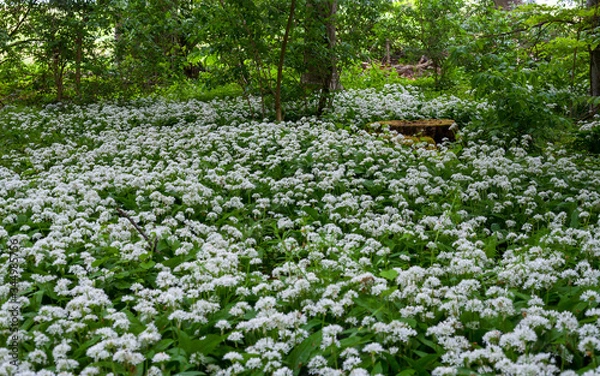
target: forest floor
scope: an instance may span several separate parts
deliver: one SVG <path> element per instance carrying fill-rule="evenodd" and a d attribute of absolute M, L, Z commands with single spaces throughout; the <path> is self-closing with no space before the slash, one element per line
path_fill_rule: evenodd
<path fill-rule="evenodd" d="M 597 160 L 551 145 L 533 155 L 528 137 L 510 141 L 482 140 L 480 130 L 467 122 L 460 123 L 458 141 L 429 148 L 402 145 L 394 132 L 368 133 L 364 125 L 380 120 L 434 118 L 466 119 L 486 107 L 450 96 L 427 100 L 416 91 L 391 85 L 382 90 L 350 90 L 338 96 L 326 117 L 278 123 L 250 119 L 255 112 L 241 99 L 175 102 L 145 100 L 127 105 L 48 106 L 41 110 L 1 110 L 0 127 L 7 140 L 0 152 L 0 338 L 0 374 L 87 375 L 228 375 L 233 374 L 316 375 L 597 374 L 600 370 L 600 169 Z"/>

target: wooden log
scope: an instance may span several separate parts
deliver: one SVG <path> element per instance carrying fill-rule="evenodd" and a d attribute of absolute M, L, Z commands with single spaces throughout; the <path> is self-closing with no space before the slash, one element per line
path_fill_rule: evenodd
<path fill-rule="evenodd" d="M 452 127 L 455 123 L 455 121 L 450 119 L 424 119 L 420 120 L 393 120 L 377 121 L 376 123 L 383 125 L 388 125 L 390 129 L 406 136 L 426 137 L 430 137 L 438 144 L 442 143 L 444 138 L 447 138 L 450 142 L 454 142 L 456 139 L 456 127 Z"/>

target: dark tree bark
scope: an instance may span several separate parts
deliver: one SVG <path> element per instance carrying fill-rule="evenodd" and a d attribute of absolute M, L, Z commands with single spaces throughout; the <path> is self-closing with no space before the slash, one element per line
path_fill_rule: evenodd
<path fill-rule="evenodd" d="M 600 96 L 600 48 L 596 47 L 590 51 L 590 95 L 596 97 Z"/>
<path fill-rule="evenodd" d="M 590 48 L 589 52 L 590 56 L 590 79 L 590 95 L 593 97 L 600 97 L 600 46 L 597 46 L 593 49 Z M 595 9 L 594 14 L 591 20 L 591 27 L 594 33 L 596 33 L 596 29 L 600 24 L 600 18 L 598 14 L 598 10 L 599 0 L 587 0 L 587 7 Z M 591 105 L 590 112 L 595 113 L 598 111 L 598 106 Z"/>
<path fill-rule="evenodd" d="M 329 90 L 337 90 L 341 88 L 339 80 L 339 73 L 337 69 L 337 60 L 335 56 L 334 49 L 337 43 L 337 30 L 335 17 L 337 13 L 338 4 L 337 0 L 331 0 L 327 5 L 326 15 L 327 15 L 325 24 L 327 35 L 328 46 L 330 53 L 330 59 L 326 80 L 324 86 L 327 86 Z"/>
<path fill-rule="evenodd" d="M 81 68 L 83 57 L 83 38 L 82 31 L 80 28 L 77 32 L 76 40 L 75 41 L 76 47 L 75 66 L 76 70 L 75 75 L 75 88 L 77 96 L 81 98 Z"/>
<path fill-rule="evenodd" d="M 285 32 L 282 43 L 279 62 L 277 69 L 277 74 L 275 96 L 275 102 L 276 118 L 278 122 L 282 121 L 283 119 L 281 104 L 281 87 L 283 72 L 283 68 L 286 48 L 290 33 L 293 25 L 293 21 L 296 3 L 296 0 L 292 0 L 291 4 Z"/>
<path fill-rule="evenodd" d="M 388 67 L 389 66 L 391 65 L 391 61 L 390 44 L 390 40 L 388 39 L 386 39 L 385 46 L 385 51 L 386 49 L 385 56 L 385 63 Z"/>
<path fill-rule="evenodd" d="M 65 65 L 61 53 L 60 49 L 55 49 L 52 59 L 51 67 L 54 78 L 55 85 L 57 93 L 56 98 L 58 102 L 62 102 L 64 95 L 64 71 Z"/>
<path fill-rule="evenodd" d="M 318 87 L 322 91 L 318 102 L 317 113 L 320 115 L 326 107 L 330 92 L 341 89 L 337 67 L 337 61 L 334 50 L 337 43 L 336 17 L 338 5 L 338 0 L 309 0 L 306 5 L 307 9 L 307 20 L 306 27 L 309 38 L 309 47 L 305 55 L 305 62 L 307 71 L 302 77 L 302 83 Z M 327 52 L 325 56 L 321 55 L 315 54 L 310 47 L 310 43 L 323 44 Z M 325 34 L 318 35 L 315 31 L 324 28 Z"/>

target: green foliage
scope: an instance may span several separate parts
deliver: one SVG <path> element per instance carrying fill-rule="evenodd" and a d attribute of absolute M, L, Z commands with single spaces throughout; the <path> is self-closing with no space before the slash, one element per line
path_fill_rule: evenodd
<path fill-rule="evenodd" d="M 456 106 L 457 98 L 443 97 L 428 101 L 394 86 L 378 96 L 368 90 L 348 92 L 347 103 L 336 103 L 329 123 L 314 118 L 279 124 L 241 119 L 243 98 L 208 103 L 140 101 L 135 105 L 48 106 L 40 111 L 6 108 L 0 114 L 1 131 L 9 130 L 10 149 L 0 151 L 4 161 L 20 152 L 19 161 L 29 165 L 8 164 L 0 170 L 5 180 L 2 232 L 22 238 L 22 278 L 28 303 L 23 306 L 22 331 L 45 333 L 48 341 L 24 341 L 21 351 L 28 358 L 41 351 L 50 361 L 30 364 L 33 371 L 54 370 L 55 350 L 65 339 L 70 347 L 66 356 L 77 362 L 70 371 L 83 373 L 84 367 L 97 367 L 98 373 L 145 374 L 154 365 L 161 375 L 201 375 L 243 364 L 243 374 L 270 373 L 269 367 L 288 368 L 292 374 L 308 374 L 313 368 L 342 370 L 347 363 L 380 374 L 427 375 L 442 366 L 459 367 L 447 358 L 456 352 L 453 343 L 464 343 L 459 350 L 470 355 L 489 354 L 460 364 L 460 372 L 478 372 L 483 364 L 503 371 L 526 355 L 551 354 L 553 368 L 586 372 L 597 358 L 578 333 L 597 321 L 597 232 L 600 196 L 590 182 L 599 172 L 594 160 L 566 157 L 563 150 L 546 150 L 535 158 L 516 145 L 507 150 L 465 129 L 462 147 L 429 150 L 406 148 L 364 133 L 358 134 L 334 128 L 332 122 L 357 123 L 359 119 L 347 119 L 338 107 L 356 108 L 360 103 L 363 122 L 382 113 L 381 98 L 390 106 L 436 110 Z M 155 250 L 115 208 L 126 210 L 157 245 Z M 121 343 L 134 343 L 128 350 L 140 358 L 133 365 L 115 355 Z M 525 326 L 534 332 L 520 350 L 511 339 Z M 50 336 L 61 325 L 70 325 L 59 338 Z M 0 242 L 3 258 L 8 236 L 3 234 Z M 530 367 L 542 367 L 534 357 Z"/>
<path fill-rule="evenodd" d="M 0 65 L 0 74 L 13 74 L 12 79 L 7 80 L 0 87 L 0 95 L 16 97 L 25 101 L 46 101 L 48 96 L 53 96 L 54 100 L 61 101 L 66 99 L 85 100 L 94 99 L 102 94 L 95 91 L 99 89 L 98 80 L 106 71 L 107 58 L 102 52 L 103 44 L 98 40 L 109 25 L 109 14 L 104 3 L 100 1 L 57 1 L 39 2 L 7 1 L 0 8 L 0 14 L 5 15 L 15 12 L 19 15 L 2 25 L 5 38 L 5 42 L 0 49 L 9 58 Z"/>
<path fill-rule="evenodd" d="M 587 63 L 589 56 L 587 49 L 588 43 L 584 31 L 586 23 L 582 23 L 582 11 L 578 9 L 561 9 L 530 5 L 520 7 L 510 12 L 489 9 L 484 12 L 473 12 L 474 16 L 464 25 L 472 37 L 466 44 L 451 48 L 450 61 L 454 64 L 463 67 L 465 73 L 471 77 L 470 81 L 474 94 L 488 101 L 494 109 L 481 124 L 490 134 L 508 139 L 527 134 L 532 135 L 539 146 L 548 140 L 556 140 L 561 132 L 570 128 L 571 122 L 567 119 L 584 115 L 587 111 L 586 89 L 589 70 Z"/>
<path fill-rule="evenodd" d="M 384 69 L 380 69 L 378 65 L 373 64 L 371 67 L 363 68 L 362 66 L 356 65 L 348 67 L 342 74 L 341 78 L 344 88 L 349 89 L 368 89 L 366 88 L 382 89 L 387 84 L 410 84 L 411 80 L 400 77 L 394 69 L 388 70 Z"/>
<path fill-rule="evenodd" d="M 575 139 L 573 143 L 574 148 L 579 151 L 586 151 L 593 154 L 600 154 L 600 123 L 598 120 L 594 120 L 594 121 L 584 124 L 575 135 Z"/>
<path fill-rule="evenodd" d="M 229 2 L 204 0 L 198 3 L 198 17 L 204 27 L 197 29 L 197 39 L 205 44 L 206 48 L 193 52 L 194 59 L 204 59 L 211 74 L 210 80 L 215 83 L 234 82 L 241 86 L 244 96 L 256 95 L 263 101 L 261 116 L 266 117 L 275 92 L 276 67 L 279 63 L 282 41 L 290 6 L 289 1 Z M 284 99 L 302 100 L 308 104 L 313 93 L 323 92 L 325 97 L 329 88 L 325 83 L 335 71 L 355 62 L 361 55 L 360 51 L 366 40 L 365 35 L 375 24 L 384 1 L 354 1 L 310 0 L 297 2 L 284 60 L 284 83 L 282 93 Z M 329 40 L 326 29 L 332 26 L 337 29 L 337 40 Z M 334 2 L 338 10 L 333 17 L 326 16 L 334 8 Z M 307 108 L 307 113 L 314 111 Z"/>
<path fill-rule="evenodd" d="M 234 97 L 242 95 L 242 89 L 236 83 L 231 83 L 217 86 L 212 88 L 197 81 L 175 81 L 167 87 L 159 89 L 156 94 L 158 97 L 162 97 L 173 100 L 182 101 L 193 99 L 203 101 L 207 101 L 229 97 Z"/>
<path fill-rule="evenodd" d="M 136 0 L 124 2 L 111 2 L 100 0 L 32 2 L 10 1 L 1 4 L 0 14 L 4 16 L 0 31 L 0 51 L 3 57 L 0 67 L 0 75 L 7 78 L 0 87 L 0 98 L 14 98 L 26 102 L 41 102 L 69 100 L 83 102 L 104 99 L 133 98 L 178 87 L 187 90 L 196 86 L 203 92 L 222 85 L 237 84 L 247 98 L 257 95 L 263 101 L 261 116 L 267 116 L 274 93 L 276 68 L 279 63 L 283 33 L 289 11 L 289 2 L 268 0 L 259 2 L 241 1 L 197 0 L 182 2 L 171 0 Z M 284 99 L 302 99 L 308 104 L 313 93 L 323 92 L 319 106 L 329 101 L 328 87 L 323 80 L 332 80 L 336 71 L 359 60 L 370 41 L 370 35 L 387 5 L 386 1 L 340 0 L 307 0 L 298 2 L 283 65 L 284 76 L 282 94 Z M 327 30 L 336 30 L 337 36 L 328 34 Z M 166 90 L 171 97 L 173 89 Z"/>
<path fill-rule="evenodd" d="M 390 2 L 382 0 L 298 0 L 283 61 L 281 94 L 284 115 L 291 119 L 320 114 L 333 102 L 337 73 L 345 88 L 383 88 L 388 84 L 403 83 L 428 89 L 451 90 L 453 95 L 468 98 L 473 94 L 495 108 L 480 124 L 492 135 L 517 136 L 531 133 L 540 144 L 569 126 L 569 119 L 583 118 L 588 113 L 589 50 L 599 44 L 593 26 L 595 9 L 585 7 L 570 8 L 523 5 L 507 13 L 480 3 L 466 3 L 461 0 L 446 0 Z M 208 99 L 241 94 L 248 104 L 260 99 L 260 106 L 251 105 L 252 117 L 259 119 L 272 117 L 277 88 L 276 79 L 284 34 L 292 1 L 152 0 L 113 1 L 93 0 L 30 2 L 7 0 L 0 5 L 0 100 L 3 105 L 15 101 L 27 104 L 41 104 L 59 101 L 90 102 L 101 100 L 125 100 L 148 96 L 163 96 L 173 99 Z M 433 63 L 432 76 L 422 76 L 410 81 L 399 77 L 395 71 L 358 68 L 359 61 L 381 61 L 387 46 L 395 59 L 414 65 L 423 54 Z"/>
<path fill-rule="evenodd" d="M 466 15 L 461 11 L 464 6 L 463 0 L 429 0 L 427 1 L 417 1 L 413 4 L 407 3 L 396 7 L 396 27 L 400 36 L 404 42 L 404 48 L 413 61 L 418 61 L 422 55 L 433 62 L 435 86 L 438 90 L 449 84 L 449 74 L 453 69 L 452 65 L 447 63 L 448 49 L 453 46 L 462 44 L 464 30 L 461 26 Z"/>
<path fill-rule="evenodd" d="M 569 124 L 568 120 L 562 117 L 553 110 L 558 104 L 553 102 L 553 98 L 546 87 L 539 80 L 538 74 L 529 70 L 514 71 L 509 68 L 501 71 L 492 71 L 488 73 L 480 73 L 474 76 L 473 85 L 476 95 L 487 99 L 494 109 L 484 120 L 486 128 L 492 135 L 507 139 L 531 134 L 537 144 L 542 145 L 544 141 L 555 138 L 560 130 L 564 130 Z"/>

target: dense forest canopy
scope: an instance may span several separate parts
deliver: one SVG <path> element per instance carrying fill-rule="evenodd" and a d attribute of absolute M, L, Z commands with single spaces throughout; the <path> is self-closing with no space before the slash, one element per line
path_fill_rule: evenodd
<path fill-rule="evenodd" d="M 556 114 L 574 118 L 584 117 L 595 110 L 600 89 L 598 22 L 598 5 L 596 0 L 557 6 L 525 4 L 521 1 L 407 0 L 401 1 L 379 0 L 139 0 L 123 1 L 101 0 L 5 0 L 0 3 L 0 97 L 1 102 L 42 103 L 56 101 L 86 102 L 107 99 L 125 99 L 155 93 L 188 96 L 217 88 L 225 92 L 261 99 L 263 118 L 273 109 L 279 121 L 286 116 L 282 102 L 305 101 L 305 112 L 321 114 L 330 102 L 331 94 L 345 86 L 361 86 L 355 78 L 376 75 L 372 68 L 383 69 L 388 80 L 407 78 L 435 90 L 449 89 L 474 94 L 498 103 L 499 112 L 528 101 L 560 103 L 549 113 L 543 109 L 532 118 L 549 118 Z M 506 92 L 511 92 L 510 98 L 502 99 Z"/>

